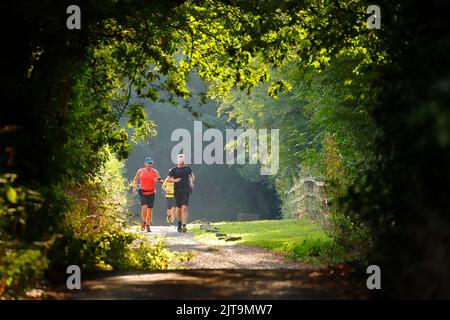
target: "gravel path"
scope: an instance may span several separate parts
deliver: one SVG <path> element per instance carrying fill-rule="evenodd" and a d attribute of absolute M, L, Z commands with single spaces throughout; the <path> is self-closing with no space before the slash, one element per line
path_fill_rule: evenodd
<path fill-rule="evenodd" d="M 145 234 L 151 242 L 163 239 L 167 242 L 166 248 L 173 252 L 192 252 L 193 258 L 188 262 L 174 266 L 174 270 L 139 272 L 108 272 L 104 271 L 83 273 L 82 290 L 66 290 L 64 273 L 49 294 L 50 299 L 172 299 L 176 300 L 241 299 L 335 299 L 362 298 L 365 291 L 355 290 L 358 286 L 352 285 L 346 277 L 338 276 L 334 270 L 317 270 L 312 266 L 287 261 L 281 255 L 265 249 L 217 240 L 213 245 L 197 241 L 192 233 L 178 233 L 174 228 L 166 226 L 152 226 L 152 233 L 142 233 L 137 226 L 130 229 L 134 232 Z M 180 265 L 183 270 L 178 270 Z"/>
<path fill-rule="evenodd" d="M 151 233 L 140 232 L 139 227 L 132 227 L 133 232 L 139 232 L 149 237 L 151 241 L 163 238 L 167 241 L 167 249 L 171 251 L 176 251 L 180 252 L 187 251 L 192 253 L 193 257 L 190 261 L 180 264 L 176 264 L 186 269 L 262 269 L 266 270 L 271 269 L 305 269 L 312 270 L 317 268 L 311 266 L 286 260 L 283 255 L 266 249 L 238 244 L 232 242 L 218 241 L 213 245 L 200 242 L 195 239 L 193 234 L 188 231 L 187 233 L 178 233 L 175 227 L 167 226 L 152 226 Z"/>

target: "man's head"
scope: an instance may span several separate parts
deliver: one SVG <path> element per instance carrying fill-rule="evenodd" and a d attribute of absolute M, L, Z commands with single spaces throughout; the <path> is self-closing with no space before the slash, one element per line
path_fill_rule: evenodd
<path fill-rule="evenodd" d="M 153 162 L 154 161 L 150 158 L 146 158 L 144 162 L 145 167 L 148 168 L 152 168 Z"/>
<path fill-rule="evenodd" d="M 184 154 L 178 154 L 177 158 L 177 162 L 179 166 L 184 166 L 185 164 L 185 158 Z"/>

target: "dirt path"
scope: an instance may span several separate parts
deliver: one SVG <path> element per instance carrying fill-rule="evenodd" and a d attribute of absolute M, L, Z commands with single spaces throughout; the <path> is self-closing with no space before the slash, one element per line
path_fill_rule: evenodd
<path fill-rule="evenodd" d="M 214 245 L 210 245 L 197 241 L 192 233 L 178 233 L 175 227 L 168 226 L 154 226 L 151 233 L 143 233 L 151 239 L 156 239 L 163 236 L 167 242 L 167 250 L 182 252 L 187 251 L 192 253 L 193 257 L 189 262 L 177 265 L 187 269 L 261 269 L 265 270 L 276 269 L 288 269 L 313 270 L 318 268 L 300 263 L 295 263 L 287 260 L 281 255 L 270 250 L 251 246 L 239 245 L 232 242 L 221 241 Z M 140 232 L 138 227 L 132 227 L 133 232 Z"/>
<path fill-rule="evenodd" d="M 191 252 L 193 257 L 190 261 L 175 266 L 174 270 L 142 272 L 105 272 L 83 273 L 82 290 L 68 291 L 62 284 L 54 290 L 51 297 L 58 299 L 156 299 L 195 300 L 224 299 L 314 299 L 361 298 L 361 294 L 354 290 L 356 286 L 350 285 L 346 277 L 341 277 L 332 271 L 333 275 L 316 267 L 288 261 L 281 255 L 269 250 L 222 241 L 214 246 L 197 241 L 192 233 L 178 233 L 174 228 L 166 226 L 152 226 L 152 232 L 144 234 L 152 241 L 157 241 L 163 237 L 167 242 L 167 249 L 171 251 L 184 252 Z M 132 227 L 133 232 L 141 232 L 138 227 Z"/>

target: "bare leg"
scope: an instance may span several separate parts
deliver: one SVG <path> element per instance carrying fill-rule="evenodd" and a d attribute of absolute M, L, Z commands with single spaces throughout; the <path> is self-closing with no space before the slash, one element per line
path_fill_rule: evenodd
<path fill-rule="evenodd" d="M 181 212 L 182 210 L 182 214 L 183 224 L 187 224 L 188 218 L 188 206 L 186 205 L 182 205 Z"/>
<path fill-rule="evenodd" d="M 146 217 L 147 209 L 147 205 L 143 205 L 141 206 L 141 210 L 142 224 L 144 228 L 145 226 Z"/>
<path fill-rule="evenodd" d="M 147 214 L 146 219 L 147 225 L 151 225 L 152 219 L 152 208 L 147 208 Z"/>
<path fill-rule="evenodd" d="M 170 218 L 172 223 L 174 223 L 175 219 L 175 214 L 176 208 L 174 207 L 173 206 L 170 210 Z"/>
<path fill-rule="evenodd" d="M 178 207 L 176 208 L 177 212 L 177 218 L 179 222 L 181 221 L 182 211 L 181 212 L 181 207 Z"/>

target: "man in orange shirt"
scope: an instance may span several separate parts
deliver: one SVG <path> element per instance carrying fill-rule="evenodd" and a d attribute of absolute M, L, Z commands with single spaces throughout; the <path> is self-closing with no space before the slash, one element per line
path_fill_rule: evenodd
<path fill-rule="evenodd" d="M 146 158 L 144 163 L 145 167 L 138 170 L 135 177 L 133 181 L 134 186 L 133 193 L 135 193 L 137 189 L 137 185 L 138 179 L 140 183 L 139 193 L 141 205 L 142 226 L 142 230 L 145 230 L 147 232 L 151 232 L 150 227 L 152 220 L 152 212 L 156 191 L 156 182 L 162 184 L 162 179 L 158 171 L 153 168 L 153 162 L 151 158 Z"/>

